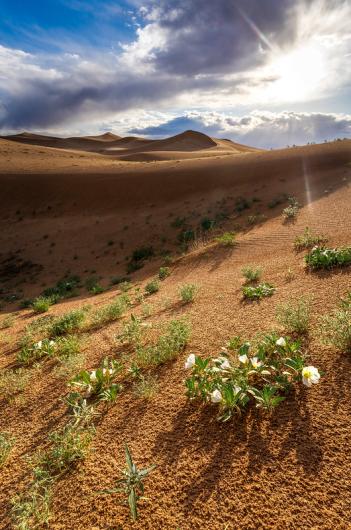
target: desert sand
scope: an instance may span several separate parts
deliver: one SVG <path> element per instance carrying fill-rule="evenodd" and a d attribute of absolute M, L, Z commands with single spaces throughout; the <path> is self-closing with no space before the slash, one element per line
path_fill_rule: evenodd
<path fill-rule="evenodd" d="M 15 316 L 13 326 L 0 332 L 0 373 L 16 370 L 17 346 L 26 325 L 38 318 L 31 309 L 19 309 L 19 300 L 10 303 L 11 297 L 32 298 L 67 274 L 77 274 L 83 281 L 96 274 L 107 291 L 94 297 L 81 288 L 77 297 L 63 300 L 50 308 L 49 315 L 58 315 L 83 305 L 102 306 L 121 292 L 109 282 L 115 276 L 126 276 L 126 265 L 134 249 L 152 244 L 156 255 L 130 276 L 134 286 L 143 288 L 157 273 L 167 251 L 172 256 L 171 275 L 162 282 L 159 292 L 146 299 L 151 313 L 145 320 L 154 325 L 186 315 L 193 329 L 189 343 L 177 359 L 155 370 L 159 388 L 152 400 L 138 398 L 130 385 L 98 419 L 90 453 L 53 485 L 50 530 L 87 530 L 129 528 L 173 530 L 278 529 L 347 529 L 351 527 L 350 474 L 351 358 L 319 343 L 318 335 L 312 332 L 303 344 L 310 361 L 324 373 L 321 383 L 312 389 L 297 388 L 272 414 L 253 408 L 226 424 L 218 423 L 212 408 L 191 403 L 185 398 L 184 363 L 190 352 L 205 356 L 216 356 L 229 338 L 238 335 L 249 340 L 258 332 L 280 329 L 275 317 L 276 305 L 293 297 L 310 296 L 313 309 L 311 328 L 316 327 L 319 317 L 334 308 L 351 286 L 350 268 L 315 274 L 305 272 L 302 253 L 295 253 L 292 241 L 307 227 L 327 235 L 331 246 L 350 245 L 351 211 L 351 140 L 270 151 L 258 150 L 190 131 L 162 141 L 121 137 L 109 133 L 98 137 L 59 139 L 25 133 L 0 140 L 0 237 L 1 317 Z M 29 383 L 12 397 L 0 396 L 0 431 L 9 431 L 17 440 L 0 475 L 0 529 L 11 528 L 10 499 L 26 488 L 31 478 L 27 457 L 48 446 L 47 434 L 67 422 L 67 407 L 61 399 L 67 394 L 67 374 L 61 374 L 52 358 L 25 369 Z M 132 524 L 127 507 L 117 497 L 96 495 L 100 489 L 111 487 L 125 465 L 123 443 L 127 442 L 139 466 L 158 465 L 146 483 L 146 501 L 140 504 L 140 521 Z M 106 355 L 118 358 L 122 351 L 115 339 L 131 313 L 142 315 L 140 303 L 127 312 L 123 319 L 85 335 L 82 366 L 93 370 Z M 256 304 L 241 303 L 242 266 L 261 265 L 265 279 L 277 287 L 275 295 Z M 282 203 L 270 208 L 267 204 L 282 194 L 296 197 L 302 206 L 295 223 L 282 223 Z M 180 249 L 175 219 L 184 217 L 197 236 L 184 253 Z M 178 287 L 193 282 L 200 288 L 194 303 L 186 306 L 179 304 Z M 213 244 L 214 237 L 228 230 L 237 232 L 237 244 L 230 249 Z M 203 218 L 219 219 L 213 232 L 204 234 L 199 227 Z M 236 207 L 240 198 L 248 200 L 250 207 L 240 212 Z"/>

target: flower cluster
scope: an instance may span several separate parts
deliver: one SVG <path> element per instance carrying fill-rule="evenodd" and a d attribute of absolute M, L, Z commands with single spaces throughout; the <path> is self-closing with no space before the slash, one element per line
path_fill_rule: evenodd
<path fill-rule="evenodd" d="M 251 354 L 251 344 L 247 342 L 243 343 L 238 349 L 235 356 L 230 356 L 229 351 L 223 348 L 220 356 L 212 359 L 208 358 L 204 360 L 192 354 L 186 359 L 185 368 L 192 371 L 191 376 L 186 379 L 187 394 L 190 399 L 199 398 L 206 402 L 218 403 L 220 407 L 220 419 L 226 421 L 236 412 L 240 412 L 252 401 L 260 408 L 272 409 L 285 399 L 285 395 L 294 381 L 299 381 L 308 387 L 319 382 L 320 376 L 318 369 L 312 366 L 305 366 L 299 343 L 283 337 L 278 338 L 273 335 L 266 337 L 255 349 L 255 354 Z"/>

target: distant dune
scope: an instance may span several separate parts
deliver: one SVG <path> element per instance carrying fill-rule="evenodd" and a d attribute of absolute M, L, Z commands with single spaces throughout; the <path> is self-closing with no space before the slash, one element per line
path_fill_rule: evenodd
<path fill-rule="evenodd" d="M 255 148 L 237 144 L 229 140 L 223 140 L 212 138 L 200 132 L 189 130 L 168 138 L 156 140 L 130 136 L 126 137 L 121 137 L 110 132 L 95 136 L 91 136 L 60 138 L 25 132 L 19 134 L 1 137 L 4 139 L 20 143 L 60 149 L 84 151 L 93 152 L 117 157 L 125 161 L 144 162 L 162 160 L 176 160 L 214 156 L 227 154 L 242 153 L 256 151 Z"/>

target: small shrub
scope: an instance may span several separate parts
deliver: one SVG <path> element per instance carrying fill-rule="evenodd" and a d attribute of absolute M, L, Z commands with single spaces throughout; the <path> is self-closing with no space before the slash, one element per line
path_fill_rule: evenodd
<path fill-rule="evenodd" d="M 122 333 L 117 337 L 120 342 L 124 344 L 130 344 L 136 346 L 141 344 L 141 340 L 143 335 L 144 328 L 140 319 L 132 314 L 129 322 L 127 322 L 124 326 Z"/>
<path fill-rule="evenodd" d="M 289 197 L 288 200 L 289 205 L 285 208 L 283 209 L 282 214 L 283 217 L 285 221 L 287 221 L 292 220 L 296 218 L 300 208 L 300 206 L 296 198 L 294 197 Z"/>
<path fill-rule="evenodd" d="M 259 281 L 261 277 L 262 273 L 262 269 L 258 267 L 254 268 L 255 267 L 245 266 L 247 267 L 243 267 L 241 271 L 243 276 L 245 279 L 245 283 L 253 283 Z"/>
<path fill-rule="evenodd" d="M 179 290 L 179 292 L 182 302 L 186 304 L 194 301 L 197 290 L 197 286 L 194 284 L 186 284 L 182 286 L 181 286 Z"/>
<path fill-rule="evenodd" d="M 341 301 L 340 308 L 334 310 L 328 315 L 323 316 L 320 320 L 319 331 L 319 336 L 324 344 L 333 346 L 338 350 L 347 353 L 351 353 L 351 305 L 345 305 Z"/>
<path fill-rule="evenodd" d="M 188 230 L 183 230 L 178 236 L 178 241 L 181 243 L 185 244 L 190 242 L 194 240 L 195 238 L 195 233 L 193 229 L 186 229 Z"/>
<path fill-rule="evenodd" d="M 13 325 L 15 321 L 15 317 L 13 315 L 9 315 L 7 316 L 1 320 L 0 325 L 0 329 L 7 329 L 13 326 Z"/>
<path fill-rule="evenodd" d="M 89 324 L 87 325 L 88 329 L 96 329 L 111 322 L 113 322 L 121 318 L 124 313 L 130 304 L 130 301 L 128 296 L 124 294 L 115 299 L 112 303 L 106 305 L 94 311 L 91 316 Z"/>
<path fill-rule="evenodd" d="M 245 342 L 238 349 L 236 358 L 222 355 L 216 358 L 209 358 L 203 359 L 193 354 L 189 355 L 184 367 L 192 372 L 186 380 L 187 396 L 192 400 L 197 399 L 219 405 L 219 420 L 228 421 L 233 415 L 241 413 L 252 401 L 258 407 L 271 411 L 282 402 L 294 382 L 301 382 L 308 387 L 319 382 L 320 375 L 316 367 L 305 365 L 299 342 L 291 342 L 288 338 L 280 337 L 268 351 L 265 343 L 257 345 L 252 354 L 250 343 Z"/>
<path fill-rule="evenodd" d="M 73 276 L 69 276 L 57 282 L 57 283 L 54 287 L 50 287 L 46 289 L 42 293 L 44 297 L 56 297 L 56 301 L 61 298 L 65 298 L 72 297 L 76 295 L 76 290 L 79 286 L 80 282 L 80 278 L 74 275 Z"/>
<path fill-rule="evenodd" d="M 297 236 L 294 241 L 294 247 L 296 251 L 300 251 L 306 249 L 310 249 L 316 246 L 322 245 L 326 243 L 328 239 L 326 236 L 313 234 L 307 226 L 302 235 Z"/>
<path fill-rule="evenodd" d="M 226 247 L 230 247 L 235 245 L 235 241 L 236 235 L 234 232 L 225 232 L 220 236 L 215 239 L 216 242 L 221 245 Z"/>
<path fill-rule="evenodd" d="M 144 399 L 152 399 L 156 395 L 158 387 L 158 380 L 156 376 L 149 375 L 145 376 L 141 375 L 137 381 L 134 386 L 134 390 L 136 395 Z"/>
<path fill-rule="evenodd" d="M 149 295 L 153 294 L 159 291 L 160 287 L 159 281 L 155 279 L 148 283 L 145 287 L 145 292 Z"/>
<path fill-rule="evenodd" d="M 160 267 L 158 276 L 160 280 L 163 280 L 168 277 L 171 273 L 170 268 L 166 266 L 162 266 L 164 267 Z"/>
<path fill-rule="evenodd" d="M 128 278 L 123 276 L 121 277 L 115 277 L 111 278 L 110 284 L 113 285 L 118 285 L 124 282 L 129 282 Z"/>
<path fill-rule="evenodd" d="M 0 393 L 3 398 L 8 399 L 12 398 L 18 394 L 24 391 L 30 379 L 31 374 L 25 368 L 19 368 L 14 370 L 5 370 L 0 372 Z"/>
<path fill-rule="evenodd" d="M 0 468 L 4 465 L 7 459 L 14 444 L 14 439 L 9 433 L 3 432 L 0 431 Z"/>
<path fill-rule="evenodd" d="M 308 332 L 310 317 L 310 304 L 304 299 L 296 299 L 280 305 L 277 307 L 276 314 L 277 320 L 284 328 L 288 332 L 300 334 L 304 334 Z"/>
<path fill-rule="evenodd" d="M 320 247 L 314 247 L 305 257 L 305 262 L 308 267 L 313 270 L 322 269 L 330 269 L 335 267 L 339 267 L 348 266 L 351 264 L 351 247 L 342 247 L 333 249 Z"/>
<path fill-rule="evenodd" d="M 253 286 L 244 286 L 242 289 L 244 298 L 250 300 L 259 300 L 264 297 L 268 297 L 273 295 L 275 291 L 275 287 L 272 285 L 268 283 L 265 282 L 255 287 Z"/>
<path fill-rule="evenodd" d="M 82 326 L 86 318 L 87 314 L 86 309 L 75 309 L 55 319 L 50 329 L 50 336 L 57 336 L 66 334 L 78 331 Z"/>
<path fill-rule="evenodd" d="M 86 280 L 85 284 L 87 291 L 91 294 L 95 295 L 103 293 L 105 289 L 100 285 L 97 277 L 91 277 Z"/>
<path fill-rule="evenodd" d="M 68 336 L 59 337 L 56 341 L 56 354 L 62 359 L 67 359 L 71 357 L 77 356 L 80 352 L 81 344 L 80 340 L 77 336 L 73 335 L 66 335 Z"/>
<path fill-rule="evenodd" d="M 43 313 L 48 311 L 51 305 L 52 305 L 56 302 L 56 298 L 50 297 L 46 297 L 42 296 L 37 298 L 32 302 L 32 307 L 34 312 L 39 313 Z"/>
<path fill-rule="evenodd" d="M 216 223 L 215 220 L 209 219 L 210 218 L 205 218 L 201 220 L 201 226 L 202 230 L 206 231 L 210 230 L 214 228 Z"/>
<path fill-rule="evenodd" d="M 144 491 L 144 486 L 143 482 L 148 475 L 156 466 L 154 465 L 148 468 L 140 470 L 138 469 L 133 461 L 131 454 L 127 445 L 126 444 L 125 449 L 127 468 L 124 472 L 125 478 L 119 479 L 116 483 L 116 487 L 112 489 L 104 490 L 99 493 L 104 494 L 114 494 L 123 492 L 126 496 L 130 511 L 133 522 L 138 519 L 138 513 L 137 506 L 140 499 L 143 499 Z"/>

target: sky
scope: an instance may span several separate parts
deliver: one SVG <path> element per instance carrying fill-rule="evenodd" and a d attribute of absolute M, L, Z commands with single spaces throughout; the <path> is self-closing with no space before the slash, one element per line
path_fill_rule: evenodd
<path fill-rule="evenodd" d="M 270 148 L 351 137 L 351 0 L 53 0 L 0 0 L 0 134 L 29 131 L 62 136 L 97 134 L 110 131 L 120 135 L 137 135 L 155 138 L 173 135 L 189 129 L 259 147 Z"/>

